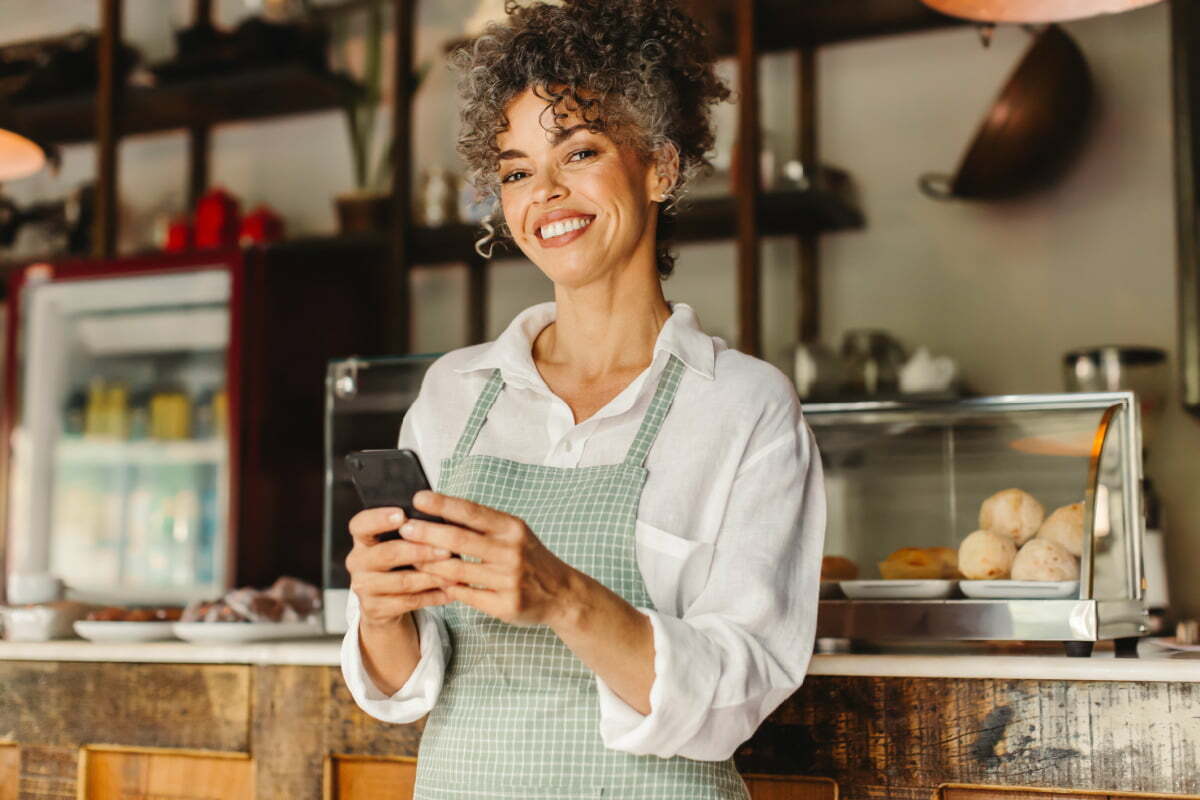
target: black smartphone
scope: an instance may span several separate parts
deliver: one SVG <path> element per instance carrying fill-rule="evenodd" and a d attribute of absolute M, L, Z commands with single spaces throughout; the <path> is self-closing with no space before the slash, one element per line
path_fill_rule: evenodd
<path fill-rule="evenodd" d="M 413 506 L 413 496 L 419 491 L 431 488 L 417 454 L 409 449 L 381 449 L 350 452 L 345 460 L 357 492 L 365 508 L 400 507 L 408 518 L 437 522 L 445 522 L 440 518 L 417 511 Z M 378 542 L 400 539 L 398 531 L 388 531 L 377 536 Z"/>

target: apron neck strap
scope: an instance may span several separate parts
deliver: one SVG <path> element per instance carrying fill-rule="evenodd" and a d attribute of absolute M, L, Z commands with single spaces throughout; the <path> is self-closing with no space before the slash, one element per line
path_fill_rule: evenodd
<path fill-rule="evenodd" d="M 684 364 L 678 357 L 672 354 L 660 377 L 656 391 L 643 418 L 639 429 L 624 460 L 625 464 L 641 467 L 644 463 L 651 447 L 672 404 L 681 378 L 684 371 Z"/>
<path fill-rule="evenodd" d="M 454 458 L 464 458 L 469 455 L 493 405 L 498 397 L 504 385 L 499 368 L 495 369 L 478 398 L 473 408 L 453 453 Z"/>
<path fill-rule="evenodd" d="M 640 467 L 644 464 L 650 449 L 672 404 L 681 378 L 685 368 L 683 362 L 676 356 L 672 354 L 659 379 L 657 388 L 634 439 L 624 459 L 624 463 Z M 504 386 L 500 370 L 495 369 L 478 398 L 473 408 L 453 453 L 453 458 L 460 459 L 469 455 L 490 411 Z"/>

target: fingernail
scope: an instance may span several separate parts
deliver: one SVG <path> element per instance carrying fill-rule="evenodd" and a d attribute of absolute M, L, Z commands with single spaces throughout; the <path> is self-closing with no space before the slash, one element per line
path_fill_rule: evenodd
<path fill-rule="evenodd" d="M 406 523 L 400 527 L 399 531 L 401 535 L 406 538 L 410 536 L 415 533 L 415 526 L 411 523 Z"/>
<path fill-rule="evenodd" d="M 432 492 L 428 490 L 421 490 L 414 494 L 414 501 L 423 501 L 427 500 L 432 496 Z"/>
<path fill-rule="evenodd" d="M 450 557 L 451 554 L 449 550 L 438 548 L 434 548 L 434 554 L 439 557 L 445 558 Z"/>
<path fill-rule="evenodd" d="M 395 512 L 388 516 L 388 520 L 390 523 L 394 523 L 398 525 L 404 522 L 404 516 L 402 512 Z"/>

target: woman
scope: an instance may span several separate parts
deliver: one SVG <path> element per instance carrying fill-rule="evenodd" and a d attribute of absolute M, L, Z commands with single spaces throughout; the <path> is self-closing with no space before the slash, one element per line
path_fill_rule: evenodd
<path fill-rule="evenodd" d="M 506 230 L 524 254 L 553 281 L 555 301 L 525 310 L 495 342 L 451 352 L 432 366 L 400 433 L 400 445 L 418 451 L 438 492 L 420 493 L 414 504 L 447 524 L 405 520 L 398 509 L 363 510 L 350 523 L 355 545 L 347 561 L 353 588 L 342 669 L 358 704 L 377 719 L 407 723 L 429 713 L 418 759 L 417 798 L 745 798 L 730 755 L 803 680 L 812 647 L 824 514 L 819 458 L 789 382 L 779 371 L 703 333 L 690 307 L 665 301 L 661 283 L 674 264 L 661 239 L 664 214 L 713 143 L 708 108 L 729 94 L 715 77 L 697 26 L 666 0 L 577 2 L 510 9 L 509 25 L 490 27 L 464 57 L 462 86 L 465 102 L 459 148 L 480 186 L 497 194 Z M 400 528 L 402 539 L 376 544 L 376 535 Z"/>

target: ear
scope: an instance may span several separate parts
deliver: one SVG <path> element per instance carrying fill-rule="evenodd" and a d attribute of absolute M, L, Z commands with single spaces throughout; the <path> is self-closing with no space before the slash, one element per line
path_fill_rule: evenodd
<path fill-rule="evenodd" d="M 670 142 L 658 148 L 652 156 L 652 169 L 648 171 L 648 193 L 653 202 L 666 203 L 670 197 L 679 177 L 679 153 L 677 147 Z"/>

